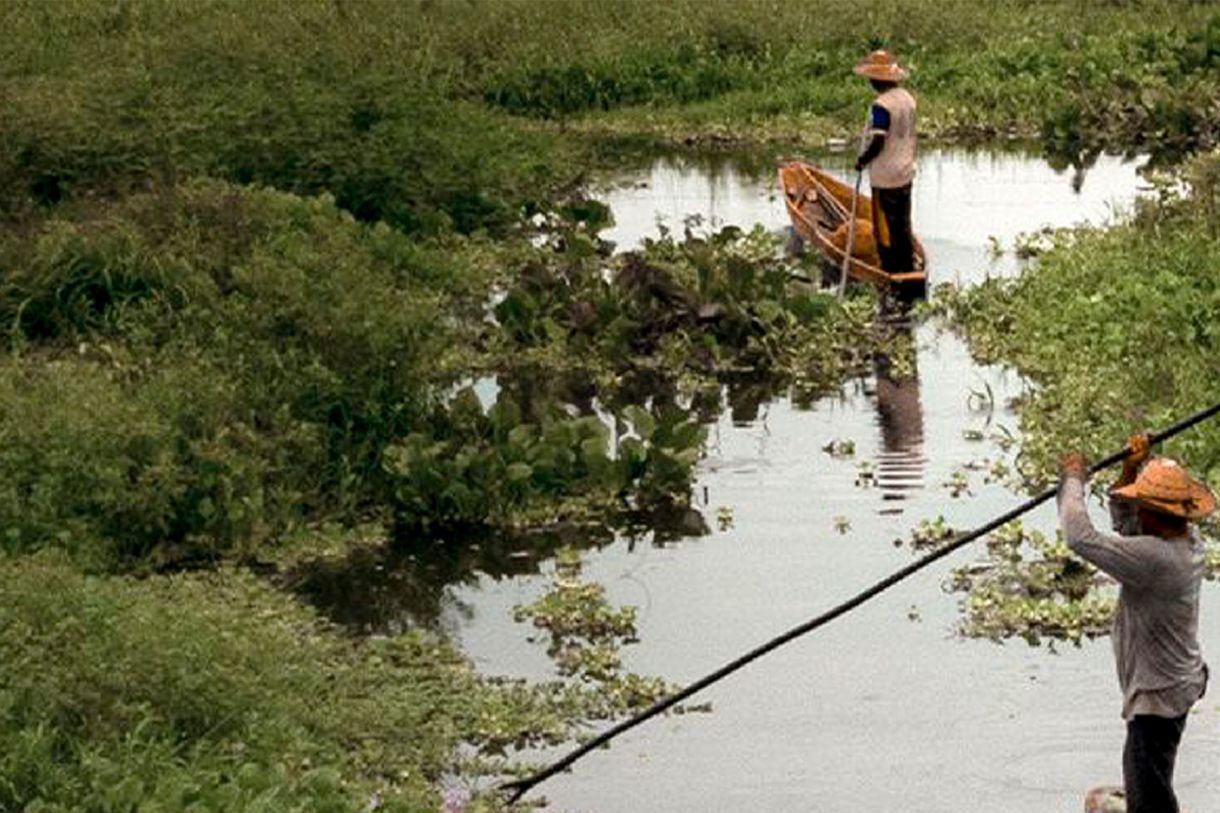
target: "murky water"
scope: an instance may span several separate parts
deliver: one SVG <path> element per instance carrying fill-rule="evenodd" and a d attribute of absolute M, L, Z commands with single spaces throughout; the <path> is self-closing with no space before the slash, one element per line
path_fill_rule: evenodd
<path fill-rule="evenodd" d="M 763 659 L 706 692 L 715 713 L 651 721 L 540 788 L 558 809 L 592 813 L 740 811 L 996 811 L 1026 813 L 1079 810 L 1087 787 L 1119 780 L 1123 730 L 1108 641 L 1058 651 L 956 638 L 957 598 L 940 587 L 949 569 L 973 558 L 966 549 L 841 620 Z M 910 549 L 895 546 L 921 519 L 942 515 L 957 529 L 973 527 L 1020 500 L 1000 485 L 984 483 L 979 466 L 1004 455 L 993 442 L 966 439 L 1017 427 L 1003 405 L 1024 386 L 1012 372 L 973 364 L 960 340 L 926 325 L 916 330 L 918 383 L 897 385 L 882 372 L 802 411 L 783 399 L 764 405 L 755 420 L 735 421 L 726 413 L 714 427 L 696 491 L 709 520 L 721 505 L 732 508 L 733 526 L 709 536 L 659 545 L 614 543 L 586 555 L 586 574 L 608 586 L 611 600 L 640 606 L 640 643 L 626 652 L 628 668 L 681 681 L 696 679 L 773 635 L 812 617 L 910 561 Z M 1011 253 L 993 259 L 990 237 L 1007 248 L 1021 231 L 1107 219 L 1131 201 L 1139 184 L 1135 165 L 1105 156 L 1081 179 L 1019 154 L 924 153 L 915 190 L 914 221 L 929 253 L 932 281 L 973 281 L 1016 268 Z M 787 219 L 768 172 L 759 178 L 735 166 L 661 161 L 606 194 L 617 222 L 605 235 L 627 248 L 655 232 L 658 218 L 677 231 L 692 214 L 711 225 L 786 227 Z M 486 672 L 538 677 L 551 674 L 551 663 L 510 618 L 511 606 L 535 599 L 549 583 L 546 575 L 500 580 L 486 577 L 452 596 L 469 613 L 454 625 L 466 650 Z M 1220 810 L 1220 785 L 1212 777 L 1220 751 L 1220 719 L 1215 702 L 1203 702 L 1189 724 L 1178 768 L 1180 795 L 1189 810 Z M 1205 593 L 1203 644 L 1220 654 L 1220 602 L 1211 588 Z M 822 449 L 837 439 L 854 441 L 856 456 L 838 460 Z M 959 470 L 967 476 L 971 492 L 954 499 L 947 483 Z M 875 467 L 878 482 L 869 488 L 856 485 L 861 461 Z M 1046 505 L 1028 520 L 1047 531 L 1054 527 L 1053 510 Z"/>
<path fill-rule="evenodd" d="M 1017 264 L 1010 249 L 1017 236 L 1046 227 L 1070 226 L 1080 223 L 1103 224 L 1130 205 L 1139 186 L 1138 163 L 1102 154 L 1088 170 L 1055 170 L 1043 161 L 1018 152 L 987 152 L 947 149 L 922 153 L 913 192 L 913 222 L 928 252 L 932 283 L 976 281 L 985 276 L 1013 272 Z M 750 171 L 724 159 L 665 159 L 605 192 L 601 197 L 611 206 L 617 223 L 602 234 L 623 249 L 634 247 L 644 238 L 658 235 L 658 223 L 678 234 L 692 217 L 715 229 L 729 224 L 749 228 L 758 222 L 775 229 L 786 228 L 789 222 L 775 182 L 774 170 Z M 807 157 L 850 184 L 855 176 L 844 153 Z M 993 243 L 1007 252 L 999 258 L 992 258 Z M 868 193 L 867 173 L 861 191 Z"/>
<path fill-rule="evenodd" d="M 967 548 L 842 619 L 766 657 L 707 691 L 715 712 L 652 720 L 538 789 L 561 810 L 601 813 L 739 811 L 857 811 L 1046 813 L 1079 810 L 1087 787 L 1119 780 L 1123 724 L 1107 640 L 1052 652 L 1018 643 L 999 645 L 956 637 L 957 598 L 940 587 L 948 571 L 975 555 Z M 781 398 L 752 409 L 726 411 L 714 426 L 695 490 L 700 508 L 712 528 L 721 505 L 732 509 L 732 527 L 675 539 L 601 539 L 585 554 L 585 575 L 606 585 L 612 602 L 638 605 L 640 642 L 624 651 L 627 668 L 681 682 L 699 678 L 742 652 L 836 604 L 912 560 L 909 547 L 895 545 L 921 520 L 942 515 L 956 529 L 972 528 L 1022 499 L 983 477 L 987 464 L 1006 455 L 990 437 L 1017 429 L 1005 404 L 1025 386 L 1011 371 L 973 364 L 961 340 L 925 324 L 915 331 L 917 382 L 895 382 L 883 369 L 804 410 Z M 1104 156 L 1082 177 L 1056 172 L 1034 157 L 949 150 L 923 153 L 915 189 L 914 223 L 928 251 L 932 281 L 975 281 L 1016 268 L 1011 253 L 993 258 L 991 237 L 1007 248 L 1020 232 L 1107 218 L 1131 201 L 1139 184 L 1135 165 Z M 456 562 L 445 578 L 461 586 L 430 589 L 395 585 L 392 565 L 374 561 L 365 580 L 392 614 L 411 612 L 396 596 L 427 593 L 430 621 L 448 630 L 485 673 L 550 678 L 554 666 L 510 609 L 536 599 L 550 584 L 550 567 L 523 563 L 509 550 L 497 550 L 486 573 Z M 677 231 L 694 214 L 706 224 L 783 229 L 788 223 L 770 171 L 751 173 L 733 163 L 666 160 L 646 168 L 604 193 L 617 222 L 605 235 L 627 249 L 655 232 L 658 218 Z M 1215 701 L 1205 701 L 1191 720 L 1179 761 L 1179 792 L 1189 811 L 1220 810 L 1220 784 L 1212 777 L 1220 752 L 1220 718 Z M 1220 654 L 1220 599 L 1212 587 L 1204 592 L 1204 650 Z M 1028 520 L 1045 531 L 1054 528 L 1053 510 L 1046 505 Z M 856 448 L 851 457 L 832 457 L 824 447 L 848 439 Z M 964 476 L 970 491 L 954 498 L 949 482 Z M 376 609 L 358 627 L 386 625 Z M 832 155 L 821 162 L 833 169 L 847 159 Z"/>

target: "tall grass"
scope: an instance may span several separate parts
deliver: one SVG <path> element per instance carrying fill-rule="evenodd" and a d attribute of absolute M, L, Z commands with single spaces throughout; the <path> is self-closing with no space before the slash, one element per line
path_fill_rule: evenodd
<path fill-rule="evenodd" d="M 455 767 L 457 746 L 463 739 L 498 752 L 530 723 L 537 695 L 517 685 L 487 685 L 449 646 L 421 632 L 362 643 L 340 638 L 308 612 L 254 577 L 226 570 L 210 574 L 137 580 L 85 577 L 54 555 L 0 560 L 0 810 L 123 812 L 137 810 L 358 812 L 368 810 L 375 793 L 381 810 L 419 812 L 440 809 L 440 780 Z"/>

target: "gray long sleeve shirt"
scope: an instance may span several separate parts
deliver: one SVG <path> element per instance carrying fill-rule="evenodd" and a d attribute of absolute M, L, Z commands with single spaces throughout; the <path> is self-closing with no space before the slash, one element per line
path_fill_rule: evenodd
<path fill-rule="evenodd" d="M 1169 540 L 1138 533 L 1135 506 L 1123 498 L 1111 497 L 1110 506 L 1114 529 L 1123 535 L 1108 535 L 1096 530 L 1088 516 L 1081 477 L 1064 477 L 1058 497 L 1060 523 L 1070 549 L 1117 580 L 1121 586 L 1112 632 L 1112 642 L 1123 701 L 1123 717 L 1128 720 L 1139 713 L 1173 718 L 1185 714 L 1205 690 L 1206 672 L 1197 637 L 1199 591 L 1204 569 L 1202 542 L 1192 528 L 1187 537 Z"/>

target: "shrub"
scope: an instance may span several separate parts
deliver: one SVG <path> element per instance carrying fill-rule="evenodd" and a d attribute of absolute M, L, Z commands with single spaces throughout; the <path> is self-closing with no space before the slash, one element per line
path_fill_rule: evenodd
<path fill-rule="evenodd" d="M 433 785 L 451 760 L 459 728 L 473 730 L 468 707 L 447 698 L 477 699 L 477 685 L 467 667 L 447 648 L 419 634 L 359 647 L 327 633 L 310 615 L 250 577 L 231 572 L 137 581 L 82 576 L 52 556 L 0 561 L 0 809 L 53 811 L 244 810 L 359 811 L 373 790 L 380 792 L 388 810 L 436 810 L 440 803 Z"/>
<path fill-rule="evenodd" d="M 0 366 L 6 380 L 0 431 L 9 440 L 0 454 L 0 479 L 7 483 L 3 508 L 10 548 L 25 550 L 53 543 L 80 550 L 73 538 L 90 539 L 121 560 L 174 551 L 171 560 L 227 552 L 319 515 L 349 516 L 381 501 L 381 450 L 427 415 L 436 396 L 469 363 L 466 312 L 480 313 L 487 283 L 475 264 L 456 274 L 454 263 L 386 228 L 359 225 L 331 201 L 199 180 L 160 192 L 138 194 L 71 221 L 72 210 L 39 228 L 4 237 L 0 258 L 9 269 L 0 292 L 0 316 L 20 357 Z"/>

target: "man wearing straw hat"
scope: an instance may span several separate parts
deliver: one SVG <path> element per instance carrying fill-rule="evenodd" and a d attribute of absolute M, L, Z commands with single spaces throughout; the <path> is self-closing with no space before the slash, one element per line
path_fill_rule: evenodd
<path fill-rule="evenodd" d="M 1127 442 L 1131 453 L 1110 496 L 1110 512 L 1116 535 L 1101 534 L 1090 522 L 1085 504 L 1086 464 L 1077 452 L 1062 459 L 1058 514 L 1068 546 L 1076 553 L 1116 579 L 1121 586 L 1111 634 L 1128 733 L 1123 755 L 1124 788 L 1128 813 L 1178 813 L 1179 807 L 1172 786 L 1174 765 L 1188 710 L 1205 692 L 1208 673 L 1197 638 L 1199 591 L 1204 569 L 1203 543 L 1192 524 L 1215 511 L 1215 495 L 1174 460 L 1161 457 L 1150 459 L 1147 435 L 1136 435 Z"/>
<path fill-rule="evenodd" d="M 911 222 L 911 192 L 915 171 L 916 136 L 915 129 L 915 98 L 898 84 L 909 75 L 886 50 L 876 50 L 853 68 L 854 73 L 867 78 L 878 94 L 870 111 L 866 143 L 856 162 L 857 173 L 868 167 L 872 194 L 873 233 L 883 270 L 892 273 L 914 271 L 914 246 Z"/>

